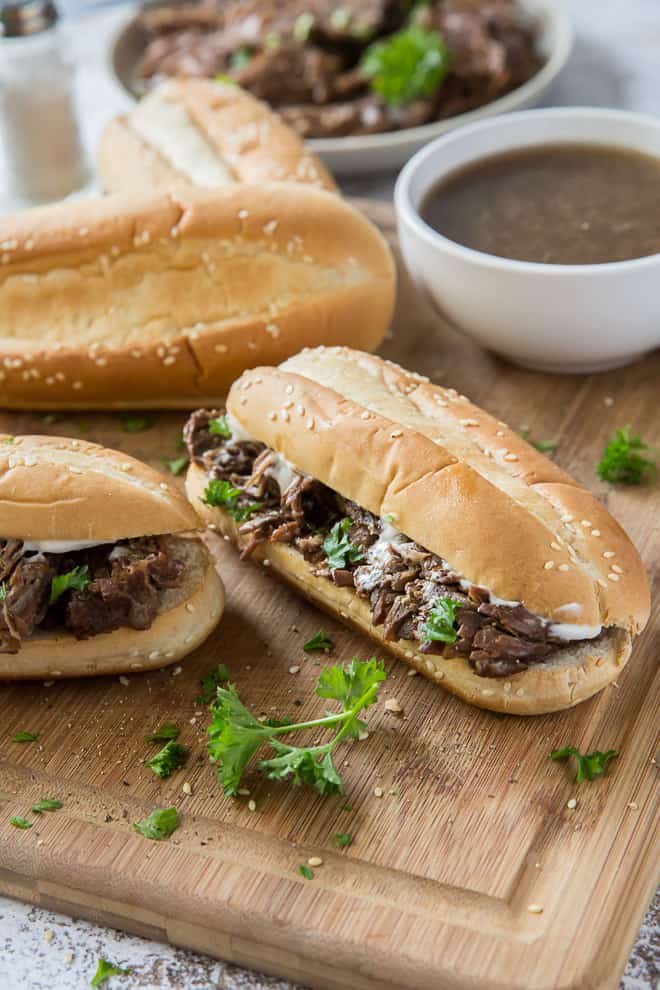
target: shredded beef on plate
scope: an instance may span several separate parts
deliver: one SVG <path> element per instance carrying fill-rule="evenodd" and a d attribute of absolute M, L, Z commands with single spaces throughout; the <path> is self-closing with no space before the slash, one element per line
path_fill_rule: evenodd
<path fill-rule="evenodd" d="M 480 676 L 505 677 L 547 660 L 560 645 L 549 637 L 549 623 L 520 605 L 494 604 L 487 589 L 465 582 L 446 562 L 401 534 L 393 541 L 375 546 L 382 534 L 382 521 L 358 504 L 340 495 L 317 480 L 296 472 L 283 492 L 268 471 L 276 464 L 278 455 L 261 443 L 222 438 L 209 433 L 209 421 L 222 412 L 200 410 L 192 415 L 184 432 L 191 459 L 212 477 L 228 480 L 240 490 L 245 505 L 258 501 L 262 504 L 238 529 L 244 541 L 242 556 L 247 558 L 262 541 L 289 542 L 312 566 L 313 573 L 327 578 L 340 587 L 353 587 L 359 596 L 369 600 L 373 625 L 383 626 L 385 639 L 414 641 L 422 653 L 444 655 L 445 643 L 431 640 L 425 635 L 430 612 L 438 598 L 448 597 L 458 604 L 455 622 L 457 638 L 450 651 L 466 658 Z M 350 518 L 349 540 L 363 556 L 331 571 L 322 546 L 334 524 L 343 518 Z"/>

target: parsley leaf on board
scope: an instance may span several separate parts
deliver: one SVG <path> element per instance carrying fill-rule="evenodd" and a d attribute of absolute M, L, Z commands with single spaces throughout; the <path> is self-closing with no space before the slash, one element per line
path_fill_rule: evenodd
<path fill-rule="evenodd" d="M 163 809 L 159 808 L 154 809 L 146 818 L 141 821 L 133 823 L 133 828 L 147 839 L 158 841 L 162 840 L 170 836 L 178 827 L 180 823 L 179 815 L 176 808 L 172 807 Z"/>
<path fill-rule="evenodd" d="M 356 738 L 365 725 L 358 717 L 359 713 L 375 702 L 380 684 L 386 677 L 382 662 L 374 659 L 362 662 L 354 659 L 347 668 L 336 666 L 323 669 L 316 690 L 318 697 L 338 700 L 342 710 L 308 722 L 274 725 L 259 721 L 241 702 L 235 686 L 217 687 L 217 702 L 211 706 L 212 717 L 208 745 L 211 762 L 218 764 L 218 776 L 226 797 L 237 793 L 243 773 L 249 761 L 263 745 L 269 746 L 275 755 L 259 762 L 258 767 L 271 779 L 291 779 L 295 785 L 308 784 L 323 794 L 343 793 L 342 781 L 334 765 L 332 754 L 335 747 L 346 737 Z M 334 728 L 336 733 L 329 742 L 308 747 L 299 747 L 281 741 L 279 736 L 302 730 Z"/>
<path fill-rule="evenodd" d="M 311 868 L 304 864 L 299 864 L 298 871 L 305 879 L 310 880 L 314 878 L 314 874 Z"/>
<path fill-rule="evenodd" d="M 229 680 L 229 672 L 227 668 L 224 664 L 219 664 L 208 672 L 200 682 L 201 686 L 201 693 L 194 699 L 196 703 L 208 705 L 214 702 L 216 697 L 217 689 L 220 684 L 225 683 Z"/>
<path fill-rule="evenodd" d="M 33 742 L 38 739 L 38 733 L 35 733 L 27 731 L 22 731 L 17 733 L 12 737 L 11 741 L 15 743 L 24 743 Z"/>
<path fill-rule="evenodd" d="M 211 479 L 205 489 L 201 500 L 206 504 L 212 507 L 222 507 L 236 522 L 245 522 L 251 514 L 262 507 L 262 503 L 256 502 L 246 505 L 239 505 L 238 500 L 242 493 L 240 489 L 234 487 L 227 480 Z"/>
<path fill-rule="evenodd" d="M 228 438 L 231 436 L 232 432 L 226 415 L 222 415 L 209 421 L 209 433 L 220 436 L 224 438 Z"/>
<path fill-rule="evenodd" d="M 550 759 L 557 761 L 564 761 L 573 756 L 577 759 L 577 773 L 575 779 L 577 783 L 594 780 L 598 776 L 604 774 L 610 762 L 619 755 L 617 751 L 611 750 L 605 752 L 597 751 L 583 755 L 575 746 L 568 746 L 555 750 L 550 753 Z"/>
<path fill-rule="evenodd" d="M 180 731 L 178 727 L 173 722 L 165 722 L 152 734 L 145 736 L 145 742 L 157 742 L 175 740 L 177 739 Z"/>
<path fill-rule="evenodd" d="M 47 799 L 40 799 L 31 809 L 33 813 L 41 813 L 47 811 L 55 811 L 60 809 L 64 806 L 61 801 L 57 799 Z"/>
<path fill-rule="evenodd" d="M 163 458 L 163 462 L 169 471 L 175 476 L 180 476 L 187 467 L 189 463 L 189 459 L 187 455 L 184 455 L 180 457 L 171 459 Z"/>
<path fill-rule="evenodd" d="M 353 841 L 353 836 L 349 833 L 345 833 L 339 832 L 335 834 L 335 843 L 338 848 L 342 848 L 347 847 L 351 845 Z"/>
<path fill-rule="evenodd" d="M 457 638 L 457 631 L 455 627 L 455 621 L 456 613 L 462 604 L 446 596 L 434 600 L 425 625 L 422 631 L 425 642 L 437 641 L 449 644 L 455 643 Z"/>
<path fill-rule="evenodd" d="M 614 435 L 608 442 L 604 450 L 602 458 L 597 467 L 598 476 L 603 480 L 612 484 L 639 485 L 656 473 L 656 466 L 654 462 L 643 456 L 642 451 L 650 451 L 648 445 L 643 442 L 639 434 L 631 436 L 629 425 L 621 429 L 616 430 Z"/>
<path fill-rule="evenodd" d="M 450 60 L 450 53 L 439 33 L 414 25 L 397 32 L 382 40 L 376 41 L 367 48 L 360 62 L 362 73 L 369 79 L 372 90 L 391 106 L 401 106 L 420 99 L 430 98 L 436 93 L 447 72 Z"/>
<path fill-rule="evenodd" d="M 5 581 L 1 581 L 3 582 L 0 582 L 0 601 L 6 599 L 7 595 L 7 589 Z"/>
<path fill-rule="evenodd" d="M 326 554 L 328 566 L 333 570 L 345 568 L 349 562 L 356 563 L 365 556 L 351 543 L 347 534 L 352 524 L 352 519 L 346 517 L 334 525 L 322 545 L 323 552 Z"/>
<path fill-rule="evenodd" d="M 182 745 L 172 739 L 153 757 L 150 760 L 144 761 L 144 765 L 150 768 L 159 778 L 164 779 L 168 778 L 173 772 L 181 767 L 187 758 L 189 751 L 187 747 Z"/>
<path fill-rule="evenodd" d="M 53 605 L 66 591 L 71 590 L 84 591 L 91 582 L 89 575 L 88 565 L 74 567 L 71 571 L 56 576 L 52 578 L 49 605 Z"/>
<path fill-rule="evenodd" d="M 326 633 L 322 629 L 303 645 L 304 652 L 323 651 L 331 651 L 334 647 L 334 643 Z"/>
<path fill-rule="evenodd" d="M 13 826 L 20 829 L 29 829 L 34 825 L 23 817 L 17 816 L 11 818 L 9 823 Z"/>
<path fill-rule="evenodd" d="M 96 972 L 94 976 L 90 982 L 90 986 L 96 988 L 100 987 L 108 978 L 114 975 L 130 975 L 131 969 L 123 969 L 104 959 L 99 959 Z"/>
<path fill-rule="evenodd" d="M 125 413 L 120 415 L 120 421 L 123 432 L 134 434 L 146 431 L 152 428 L 155 422 L 153 418 L 147 415 Z"/>

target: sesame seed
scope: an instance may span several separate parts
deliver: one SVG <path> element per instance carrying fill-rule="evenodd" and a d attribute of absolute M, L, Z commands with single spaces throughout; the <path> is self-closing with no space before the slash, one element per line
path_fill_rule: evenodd
<path fill-rule="evenodd" d="M 248 788 L 241 788 L 237 790 L 237 794 L 240 796 L 249 796 L 251 792 Z"/>
<path fill-rule="evenodd" d="M 506 693 L 510 693 L 512 687 L 511 682 L 505 682 L 503 686 L 503 691 Z"/>
<path fill-rule="evenodd" d="M 609 551 L 609 550 L 603 552 L 602 557 L 608 559 L 612 558 L 616 555 L 614 551 Z"/>
<path fill-rule="evenodd" d="M 277 419 L 277 412 L 273 410 L 271 410 L 268 414 L 267 418 L 271 421 L 276 421 Z"/>
<path fill-rule="evenodd" d="M 418 671 L 416 669 L 412 668 L 407 672 L 407 676 L 409 677 L 413 677 L 418 675 Z"/>
<path fill-rule="evenodd" d="M 385 701 L 384 706 L 385 710 L 393 714 L 402 714 L 403 710 L 401 706 L 396 698 L 390 698 Z"/>
<path fill-rule="evenodd" d="M 572 798 L 568 800 L 567 804 L 567 808 L 571 809 L 572 810 L 576 808 L 577 806 L 577 800 L 574 798 Z"/>
<path fill-rule="evenodd" d="M 598 577 L 597 581 L 598 585 L 602 587 L 603 588 L 607 588 L 607 582 L 603 579 Z"/>
<path fill-rule="evenodd" d="M 51 943 L 53 941 L 54 937 L 54 933 L 52 929 L 46 929 L 44 933 L 44 939 L 47 943 Z"/>
<path fill-rule="evenodd" d="M 550 542 L 550 547 L 555 550 L 560 551 L 562 546 L 555 541 Z"/>
<path fill-rule="evenodd" d="M 168 491 L 169 489 L 167 484 L 163 482 L 159 483 L 159 488 L 164 491 Z"/>
<path fill-rule="evenodd" d="M 358 735 L 358 741 L 364 741 L 369 737 L 369 733 L 368 730 L 364 729 L 363 730 L 359 730 Z"/>
<path fill-rule="evenodd" d="M 515 692 L 516 696 L 521 697 L 524 695 L 524 691 L 522 688 L 518 688 Z"/>
<path fill-rule="evenodd" d="M 627 803 L 627 807 L 633 810 L 637 810 L 638 806 L 637 802 L 632 801 Z"/>
<path fill-rule="evenodd" d="M 289 668 L 289 673 L 293 675 L 297 674 L 301 670 L 300 666 L 292 666 L 290 667 Z"/>
<path fill-rule="evenodd" d="M 528 912 L 534 914 L 539 914 L 543 913 L 543 907 L 537 904 L 529 904 L 527 907 Z"/>
<path fill-rule="evenodd" d="M 620 566 L 616 564 L 612 564 L 611 567 L 611 571 L 618 574 L 623 574 L 623 570 Z"/>
<path fill-rule="evenodd" d="M 365 410 L 361 414 L 360 418 L 365 421 L 369 420 L 371 418 L 371 414 L 370 412 Z"/>
<path fill-rule="evenodd" d="M 292 384 L 288 384 L 285 388 L 285 393 L 290 395 L 293 394 L 294 389 Z"/>
<path fill-rule="evenodd" d="M 173 356 L 169 356 L 163 359 L 163 365 L 168 366 L 175 364 L 176 360 L 177 359 Z"/>
<path fill-rule="evenodd" d="M 504 460 L 510 462 L 514 462 L 518 460 L 518 459 L 517 455 L 511 452 L 508 453 L 504 455 Z"/>
<path fill-rule="evenodd" d="M 503 437 L 505 436 L 505 432 L 502 430 L 497 430 L 495 435 L 498 437 Z"/>
<path fill-rule="evenodd" d="M 582 527 L 586 528 L 590 528 L 593 526 L 592 525 L 591 521 L 587 519 L 583 519 L 580 524 Z"/>
<path fill-rule="evenodd" d="M 565 563 L 563 563 L 558 566 L 558 570 L 562 572 L 565 572 L 569 570 L 569 565 Z"/>
<path fill-rule="evenodd" d="M 64 955 L 63 960 L 64 964 L 69 965 L 73 962 L 74 956 L 72 951 L 69 951 Z"/>
<path fill-rule="evenodd" d="M 76 381 L 72 383 L 72 388 L 75 390 L 81 390 L 83 387 L 83 382 L 81 381 Z"/>
<path fill-rule="evenodd" d="M 247 807 L 250 812 L 255 812 L 256 810 L 256 803 L 252 798 L 248 803 Z"/>
<path fill-rule="evenodd" d="M 190 602 L 186 604 L 185 608 L 189 613 L 193 613 L 195 610 L 195 606 L 191 603 Z"/>
<path fill-rule="evenodd" d="M 383 794 L 384 793 L 382 788 L 378 786 L 374 788 L 374 796 L 377 798 L 382 798 Z"/>
<path fill-rule="evenodd" d="M 191 784 L 187 781 L 183 783 L 182 787 L 182 791 L 185 795 L 189 795 L 188 796 L 192 794 L 192 788 Z"/>
<path fill-rule="evenodd" d="M 593 529 L 590 534 L 594 537 L 600 537 L 601 535 L 601 531 L 597 529 Z"/>
<path fill-rule="evenodd" d="M 482 689 L 480 693 L 484 696 L 490 696 L 494 695 L 495 692 L 491 689 Z"/>
<path fill-rule="evenodd" d="M 124 676 L 121 676 L 117 679 L 119 679 L 119 683 L 123 685 L 124 687 L 128 687 L 130 684 L 130 682 L 128 678 Z"/>
<path fill-rule="evenodd" d="M 573 521 L 573 516 L 569 514 L 565 514 L 561 516 L 561 521 L 567 523 L 569 523 Z"/>
<path fill-rule="evenodd" d="M 618 582 L 620 579 L 619 575 L 615 573 L 608 573 L 607 577 L 610 581 L 614 582 Z"/>
<path fill-rule="evenodd" d="M 310 867 L 318 867 L 323 865 L 323 861 L 321 857 L 313 856 L 308 858 L 307 862 Z"/>
<path fill-rule="evenodd" d="M 610 396 L 606 396 L 603 401 L 605 406 L 609 407 L 613 406 L 614 402 L 614 398 Z"/>
<path fill-rule="evenodd" d="M 390 436 L 393 439 L 399 438 L 403 435 L 403 431 L 398 429 L 396 430 L 391 431 Z"/>
<path fill-rule="evenodd" d="M 290 420 L 290 415 L 288 411 L 284 410 L 280 413 L 281 420 L 285 422 L 289 422 Z"/>
<path fill-rule="evenodd" d="M 223 344 L 217 344 L 214 346 L 214 350 L 219 353 L 226 353 L 228 349 L 227 345 Z"/>
<path fill-rule="evenodd" d="M 170 236 L 173 238 L 177 238 L 179 235 L 179 228 L 175 226 L 171 228 L 170 232 Z"/>
<path fill-rule="evenodd" d="M 545 562 L 543 566 L 545 570 L 549 570 L 553 568 L 554 566 L 554 562 L 553 560 L 549 560 Z"/>
<path fill-rule="evenodd" d="M 82 475 L 82 472 L 83 473 L 81 469 L 70 465 L 68 469 L 71 474 L 78 475 Z"/>
<path fill-rule="evenodd" d="M 460 424 L 466 427 L 478 427 L 479 425 L 478 421 L 474 419 L 467 418 L 459 420 Z"/>
<path fill-rule="evenodd" d="M 242 209 L 238 211 L 238 218 L 241 219 L 246 219 L 249 217 L 249 213 L 246 209 Z"/>

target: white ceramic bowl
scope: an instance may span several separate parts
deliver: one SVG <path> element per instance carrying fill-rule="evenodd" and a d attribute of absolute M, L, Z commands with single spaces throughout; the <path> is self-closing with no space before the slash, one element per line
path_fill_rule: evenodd
<path fill-rule="evenodd" d="M 337 175 L 370 173 L 400 168 L 414 152 L 433 139 L 463 124 L 494 115 L 537 105 L 565 65 L 572 49 L 574 33 L 572 23 L 559 0 L 519 0 L 520 8 L 538 24 L 540 50 L 546 60 L 540 70 L 525 83 L 503 96 L 472 111 L 430 124 L 387 133 L 350 137 L 315 139 L 307 141 L 308 146 L 322 157 L 327 166 Z M 111 70 L 119 83 L 134 96 L 142 95 L 135 82 L 135 69 L 144 49 L 146 38 L 134 14 L 125 24 L 112 42 L 109 55 Z"/>
<path fill-rule="evenodd" d="M 446 317 L 485 347 L 520 364 L 543 371 L 577 373 L 601 371 L 633 361 L 660 345 L 660 254 L 622 262 L 594 265 L 553 265 L 509 260 L 466 248 L 436 232 L 420 218 L 418 211 L 425 194 L 447 174 L 483 157 L 519 148 L 565 142 L 620 146 L 660 157 L 660 118 L 622 111 L 586 108 L 563 108 L 526 111 L 472 124 L 436 140 L 415 155 L 400 174 L 394 194 L 400 241 L 406 266 L 417 283 Z"/>

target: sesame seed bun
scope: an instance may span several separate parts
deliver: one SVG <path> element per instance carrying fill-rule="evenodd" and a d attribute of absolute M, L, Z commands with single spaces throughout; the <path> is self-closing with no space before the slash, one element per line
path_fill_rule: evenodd
<path fill-rule="evenodd" d="M 228 409 L 247 434 L 278 451 L 296 467 L 379 516 L 391 515 L 395 526 L 428 550 L 439 555 L 470 582 L 488 588 L 498 599 L 521 602 L 526 608 L 552 622 L 607 628 L 599 639 L 571 642 L 553 654 L 552 660 L 505 679 L 479 677 L 463 657 L 434 658 L 419 653 L 407 642 L 385 643 L 380 629 L 371 626 L 368 604 L 350 590 L 314 577 L 300 554 L 276 544 L 258 548 L 272 565 L 323 607 L 349 620 L 390 650 L 467 701 L 496 710 L 532 715 L 575 705 L 615 679 L 630 654 L 631 637 L 647 623 L 650 605 L 648 584 L 641 560 L 626 534 L 594 497 L 507 427 L 452 390 L 441 388 L 378 358 L 345 348 L 308 349 L 277 368 L 259 368 L 244 374 L 228 393 Z M 237 538 L 226 515 L 199 502 L 204 474 L 193 465 L 187 480 L 187 494 L 203 516 Z"/>
<path fill-rule="evenodd" d="M 302 185 L 262 183 L 258 188 L 237 184 L 215 192 L 188 191 L 144 197 L 116 196 L 40 208 L 0 219 L 0 311 L 8 316 L 0 330 L 0 406 L 33 409 L 187 408 L 213 402 L 247 366 L 278 362 L 308 344 L 345 342 L 349 336 L 366 349 L 376 348 L 385 333 L 394 306 L 395 268 L 384 238 L 363 216 L 336 195 Z"/>
<path fill-rule="evenodd" d="M 23 641 L 17 655 L 0 654 L 0 679 L 44 678 L 127 672 L 165 666 L 187 655 L 205 640 L 220 620 L 224 607 L 224 588 L 203 542 L 191 532 L 199 528 L 199 518 L 182 494 L 153 469 L 124 454 L 79 440 L 34 436 L 10 437 L 0 434 L 0 537 L 33 542 L 112 542 L 131 538 L 160 535 L 186 567 L 182 585 L 159 592 L 159 611 L 149 630 L 120 629 L 79 641 L 65 630 L 41 631 Z"/>
<path fill-rule="evenodd" d="M 141 100 L 133 111 L 110 122 L 102 132 L 97 155 L 98 172 L 107 191 L 130 193 L 194 186 L 213 188 L 235 182 L 260 184 L 265 181 L 291 181 L 336 191 L 335 183 L 316 155 L 307 150 L 301 140 L 268 106 L 234 84 L 204 79 L 173 79 L 162 83 Z M 206 171 L 200 165 L 200 156 L 208 165 Z"/>

